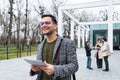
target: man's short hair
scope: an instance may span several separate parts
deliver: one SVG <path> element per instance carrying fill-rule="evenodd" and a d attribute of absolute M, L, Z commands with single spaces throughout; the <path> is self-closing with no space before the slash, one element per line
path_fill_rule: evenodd
<path fill-rule="evenodd" d="M 105 38 L 102 39 L 105 41 L 107 41 L 107 39 Z"/>
<path fill-rule="evenodd" d="M 55 25 L 56 23 L 57 25 L 57 20 L 56 19 L 53 15 L 49 14 L 46 14 L 42 15 L 42 18 L 46 17 L 50 17 Z"/>

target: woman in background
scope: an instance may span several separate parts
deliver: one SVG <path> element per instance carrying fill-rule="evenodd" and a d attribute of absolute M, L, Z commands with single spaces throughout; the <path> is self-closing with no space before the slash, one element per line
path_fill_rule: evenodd
<path fill-rule="evenodd" d="M 91 61 L 92 63 L 91 56 L 91 50 L 93 49 L 90 48 L 90 44 L 88 40 L 86 43 L 85 41 L 85 47 L 87 59 L 87 68 L 91 70 L 93 70 L 93 68 L 91 68 Z"/>
<path fill-rule="evenodd" d="M 102 43 L 101 39 L 98 39 L 96 43 L 95 49 L 97 50 L 96 55 L 95 53 L 96 60 L 97 68 L 102 68 L 102 58 L 100 58 L 99 52 L 101 52 L 101 50 L 100 50 L 103 43 Z"/>

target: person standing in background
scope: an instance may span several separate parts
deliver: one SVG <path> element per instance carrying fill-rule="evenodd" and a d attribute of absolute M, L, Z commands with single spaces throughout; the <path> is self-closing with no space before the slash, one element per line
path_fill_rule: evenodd
<path fill-rule="evenodd" d="M 102 39 L 98 39 L 96 43 L 95 49 L 97 50 L 95 54 L 96 60 L 97 68 L 102 68 L 102 57 L 101 59 L 99 53 L 101 52 L 100 48 L 101 50 L 101 47 L 103 44 L 101 40 Z"/>
<path fill-rule="evenodd" d="M 109 71 L 109 65 L 108 58 L 110 55 L 110 50 L 108 42 L 107 44 L 107 39 L 106 38 L 102 38 L 103 46 L 101 48 L 102 53 L 104 57 L 105 67 L 106 68 L 102 71 Z"/>
<path fill-rule="evenodd" d="M 91 70 L 93 70 L 93 68 L 91 68 L 91 63 L 92 61 L 91 56 L 91 52 L 92 48 L 91 50 L 89 41 L 86 41 L 85 44 L 85 48 L 87 59 L 87 68 Z"/>

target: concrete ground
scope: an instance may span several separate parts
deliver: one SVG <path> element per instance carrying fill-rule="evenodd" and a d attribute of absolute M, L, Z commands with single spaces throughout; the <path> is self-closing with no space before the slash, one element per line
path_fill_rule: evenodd
<path fill-rule="evenodd" d="M 76 72 L 77 80 L 120 80 L 120 68 L 119 70 L 120 65 L 119 60 L 120 62 L 120 51 L 114 51 L 109 58 L 109 61 L 110 71 L 108 72 L 101 71 L 105 68 L 104 65 L 104 60 L 103 63 L 103 69 L 98 69 L 96 65 L 96 58 L 94 56 L 95 51 L 93 49 L 92 53 L 92 57 L 91 55 L 92 59 L 92 66 L 93 70 L 90 70 L 86 68 L 87 57 L 86 59 L 85 54 L 85 50 L 83 49 L 78 49 L 77 51 L 79 63 L 79 69 L 77 73 Z"/>
<path fill-rule="evenodd" d="M 109 62 L 110 70 L 111 71 L 107 72 L 102 71 L 102 69 L 98 69 L 96 66 L 96 58 L 94 58 L 94 56 L 95 50 L 92 51 L 92 66 L 93 70 L 90 70 L 86 68 L 86 63 L 87 59 L 85 55 L 85 51 L 82 47 L 81 49 L 77 49 L 77 52 L 79 64 L 79 69 L 77 73 L 76 72 L 76 76 L 77 80 L 120 80 L 120 68 L 119 70 L 120 65 L 119 60 L 120 62 L 120 51 L 114 51 L 109 58 Z M 30 65 L 26 62 L 25 63 L 24 59 L 35 59 L 36 57 L 36 55 L 31 56 L 25 57 L 12 59 L 6 60 L 0 60 L 0 80 L 35 80 L 36 76 L 32 77 L 29 76 Z M 103 68 L 104 68 L 104 62 L 103 64 Z"/>

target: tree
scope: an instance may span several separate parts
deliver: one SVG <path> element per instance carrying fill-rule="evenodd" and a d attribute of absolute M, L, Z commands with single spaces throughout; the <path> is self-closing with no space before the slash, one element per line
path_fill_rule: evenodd
<path fill-rule="evenodd" d="M 38 4 L 37 6 L 34 6 L 34 10 L 37 12 L 40 17 L 41 17 L 41 14 L 42 16 L 45 12 L 45 7 L 43 6 L 42 5 L 40 1 L 38 0 L 37 0 Z"/>
<path fill-rule="evenodd" d="M 100 10 L 99 13 L 100 16 L 101 14 L 100 18 L 104 21 L 107 21 L 108 19 L 108 12 L 105 8 L 104 10 Z"/>
<path fill-rule="evenodd" d="M 1 35 L 1 43 L 5 45 L 4 46 L 6 45 L 7 41 L 8 28 L 9 22 L 9 16 L 5 9 L 1 12 L 2 18 L 1 17 L 2 20 L 1 27 L 3 31 Z"/>
<path fill-rule="evenodd" d="M 57 19 L 58 15 L 58 10 L 59 6 L 65 5 L 65 4 L 67 0 L 52 0 L 52 6 L 51 7 L 53 11 L 52 10 L 53 14 L 53 16 L 54 14 Z"/>
<path fill-rule="evenodd" d="M 25 27 L 24 38 L 22 46 L 22 50 L 24 50 L 25 42 L 26 42 L 26 38 L 27 34 L 26 36 L 27 32 L 27 28 L 28 16 L 28 0 L 26 0 L 26 12 L 25 16 L 26 18 L 25 23 Z"/>
<path fill-rule="evenodd" d="M 21 23 L 20 24 L 21 20 L 22 11 L 21 10 L 23 6 L 22 1 L 23 0 L 16 0 L 15 4 L 16 2 L 16 6 L 17 14 L 14 14 L 15 21 L 17 26 L 17 30 L 16 28 L 17 32 L 17 43 L 16 46 L 17 44 L 17 49 L 20 49 L 20 31 Z"/>
<path fill-rule="evenodd" d="M 10 41 L 12 33 L 11 31 L 12 29 L 13 17 L 13 2 L 14 4 L 13 0 L 9 0 L 10 5 L 9 12 L 8 12 L 10 16 L 9 27 L 8 29 L 7 40 L 6 46 L 8 47 L 6 47 L 7 55 L 9 51 Z M 8 59 L 8 54 L 7 57 Z"/>

